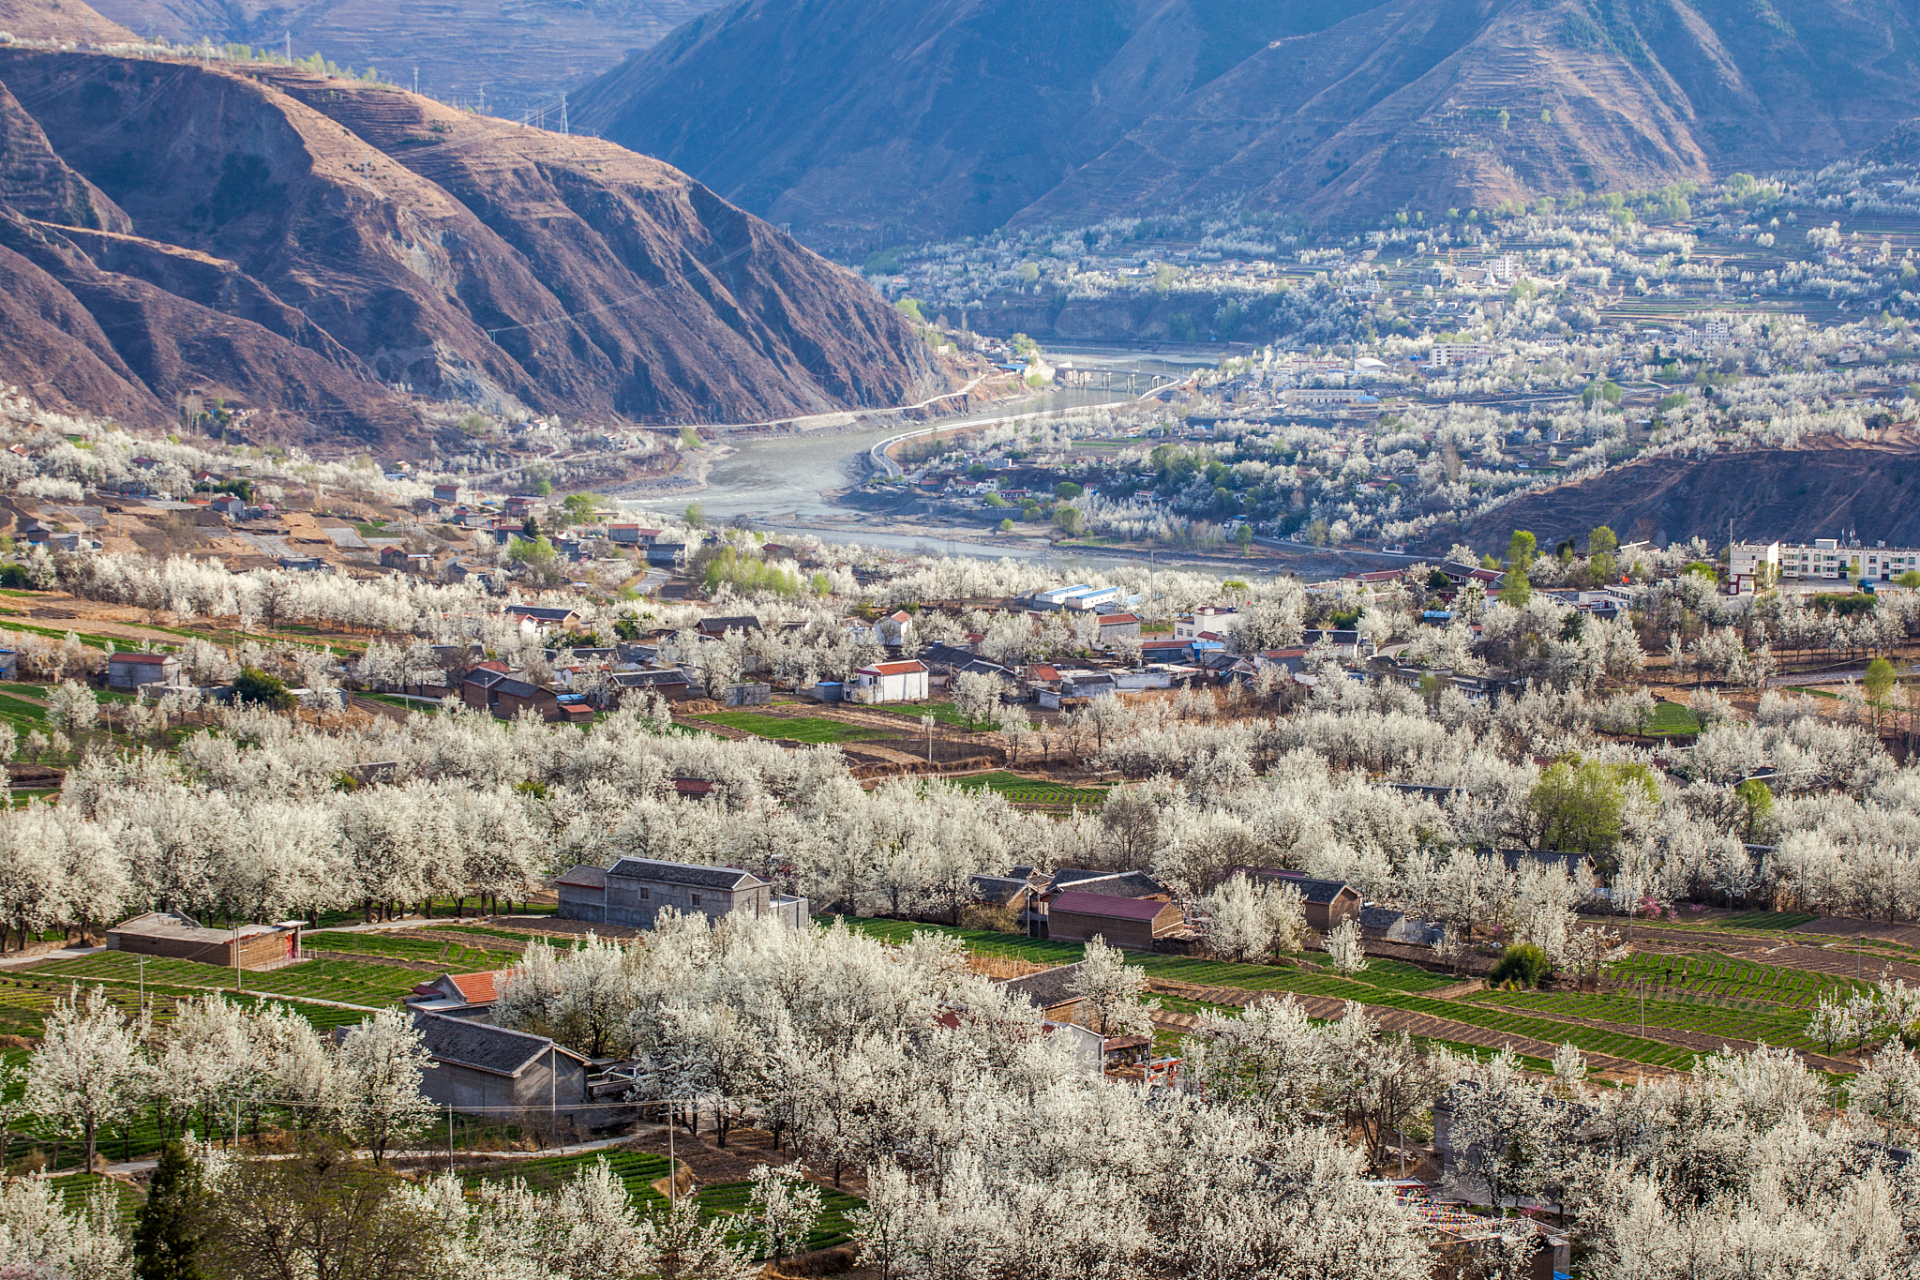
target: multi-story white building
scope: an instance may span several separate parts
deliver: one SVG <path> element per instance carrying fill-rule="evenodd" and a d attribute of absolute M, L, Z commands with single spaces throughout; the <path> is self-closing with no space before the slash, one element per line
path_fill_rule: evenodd
<path fill-rule="evenodd" d="M 1489 343 L 1436 342 L 1432 347 L 1430 363 L 1435 367 L 1441 367 L 1488 362 L 1494 358 L 1495 348 Z"/>
<path fill-rule="evenodd" d="M 1888 582 L 1909 571 L 1920 571 L 1920 548 L 1888 548 L 1883 541 L 1872 547 L 1842 545 L 1838 539 L 1816 539 L 1812 544 L 1734 544 L 1731 549 L 1729 573 L 1738 590 L 1753 590 L 1757 576 L 1764 570 L 1781 581 L 1842 581 L 1855 577 L 1864 582 Z"/>

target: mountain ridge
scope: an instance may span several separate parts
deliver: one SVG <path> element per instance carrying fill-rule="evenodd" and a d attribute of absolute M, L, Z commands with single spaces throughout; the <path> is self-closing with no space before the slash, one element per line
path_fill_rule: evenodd
<path fill-rule="evenodd" d="M 180 61 L 0 49 L 0 250 L 20 324 L 0 335 L 0 362 L 52 406 L 109 411 L 149 426 L 170 423 L 188 389 L 218 394 L 303 439 L 340 434 L 391 446 L 422 429 L 413 394 L 510 411 L 669 423 L 743 421 L 913 401 L 948 382 L 910 326 L 860 281 L 668 166 L 596 139 L 560 136 L 454 110 L 401 91 L 284 68 L 211 69 Z"/>
<path fill-rule="evenodd" d="M 1042 21 L 1001 0 L 941 0 L 880 15 L 856 0 L 733 0 L 631 57 L 577 95 L 577 120 L 608 137 L 665 159 L 811 242 L 851 253 L 892 241 L 979 234 L 1010 223 L 1083 222 L 1214 202 L 1315 218 L 1370 221 L 1386 211 L 1477 207 L 1568 192 L 1641 189 L 1753 170 L 1812 167 L 1863 151 L 1920 110 L 1920 16 L 1897 0 L 1779 0 L 1366 0 L 1347 6 L 1324 0 L 1072 0 Z"/>

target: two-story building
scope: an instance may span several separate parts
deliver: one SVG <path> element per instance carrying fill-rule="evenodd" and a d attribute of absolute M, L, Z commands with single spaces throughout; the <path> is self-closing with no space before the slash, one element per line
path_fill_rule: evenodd
<path fill-rule="evenodd" d="M 611 867 L 577 866 L 554 881 L 559 900 L 558 914 L 565 918 L 651 929 L 661 909 L 670 907 L 683 914 L 701 914 L 714 921 L 739 912 L 755 916 L 777 915 L 792 927 L 803 927 L 808 917 L 806 899 L 777 894 L 767 882 L 748 872 L 736 869 L 623 857 Z"/>

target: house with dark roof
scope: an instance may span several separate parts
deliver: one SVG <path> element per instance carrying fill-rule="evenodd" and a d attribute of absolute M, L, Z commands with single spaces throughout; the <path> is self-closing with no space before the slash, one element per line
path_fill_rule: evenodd
<path fill-rule="evenodd" d="M 1076 964 L 1050 968 L 1018 978 L 1000 981 L 996 985 L 1011 998 L 1031 1005 L 1047 1019 L 1060 1022 L 1071 1022 L 1083 998 L 1071 988 L 1082 966 Z"/>
<path fill-rule="evenodd" d="M 1296 871 L 1256 868 L 1236 868 L 1251 877 L 1261 876 L 1294 886 L 1300 892 L 1306 921 L 1310 927 L 1323 933 L 1335 928 L 1345 919 L 1358 915 L 1362 906 L 1362 898 L 1347 882 L 1308 877 Z"/>
<path fill-rule="evenodd" d="M 690 678 L 684 670 L 674 669 L 616 673 L 613 677 L 613 683 L 622 690 L 634 690 L 657 693 L 672 701 L 682 701 L 692 696 L 694 690 Z"/>
<path fill-rule="evenodd" d="M 1111 945 L 1151 951 L 1155 940 L 1175 934 L 1184 924 L 1183 911 L 1171 903 L 1149 899 L 1118 898 L 1092 893 L 1068 891 L 1055 894 L 1048 904 L 1047 931 L 1052 940 L 1084 942 L 1099 936 Z"/>
<path fill-rule="evenodd" d="M 505 1120 L 517 1109 L 538 1113 L 544 1122 L 550 1113 L 554 1126 L 588 1122 L 587 1058 L 547 1038 L 470 1019 L 429 1012 L 417 1012 L 412 1019 L 434 1066 L 423 1073 L 422 1091 L 435 1105 Z"/>
<path fill-rule="evenodd" d="M 499 998 L 508 970 L 460 974 L 448 973 L 416 986 L 404 1001 L 414 1012 L 427 1012 L 468 1019 L 487 1019 Z"/>
<path fill-rule="evenodd" d="M 728 631 L 756 632 L 762 629 L 760 621 L 755 615 L 741 615 L 739 616 L 718 616 L 702 618 L 697 625 L 698 632 L 702 637 L 715 639 L 723 637 Z"/>
<path fill-rule="evenodd" d="M 1363 906 L 1358 914 L 1364 938 L 1404 945 L 1430 947 L 1440 940 L 1445 928 L 1441 925 L 1412 917 L 1403 911 L 1375 906 Z"/>
<path fill-rule="evenodd" d="M 1117 897 L 1170 901 L 1171 893 L 1168 887 L 1144 872 L 1134 870 L 1115 873 L 1076 868 L 1061 868 L 1056 871 L 1048 885 L 1049 894 L 1070 891 Z"/>
<path fill-rule="evenodd" d="M 460 688 L 462 700 L 466 705 L 476 710 L 492 710 L 495 702 L 494 690 L 499 683 L 507 678 L 508 673 L 504 664 L 490 661 L 476 666 L 463 677 Z"/>
<path fill-rule="evenodd" d="M 572 869 L 554 881 L 559 900 L 558 914 L 566 918 L 643 928 L 653 928 L 660 910 L 670 907 L 682 914 L 701 914 L 714 921 L 739 912 L 757 916 L 777 915 L 792 927 L 803 928 L 808 918 L 806 899 L 773 893 L 771 886 L 753 874 L 737 869 L 624 857 L 608 869 L 584 865 Z"/>

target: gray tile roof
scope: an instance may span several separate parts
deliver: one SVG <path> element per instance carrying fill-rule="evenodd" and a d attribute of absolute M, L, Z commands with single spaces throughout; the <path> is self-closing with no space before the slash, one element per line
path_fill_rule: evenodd
<path fill-rule="evenodd" d="M 1015 979 L 1002 981 L 998 984 L 1011 998 L 1027 1000 L 1036 1009 L 1046 1010 L 1076 1001 L 1082 998 L 1070 989 L 1080 966 L 1076 965 L 1056 967 Z"/>
<path fill-rule="evenodd" d="M 720 890 L 732 890 L 760 885 L 764 883 L 750 873 L 737 869 L 631 858 L 622 858 L 608 870 L 608 876 Z"/>
<path fill-rule="evenodd" d="M 429 1013 L 416 1013 L 413 1025 L 421 1031 L 424 1045 L 434 1060 L 510 1077 L 517 1076 L 555 1045 L 549 1039 L 480 1022 Z"/>
<path fill-rule="evenodd" d="M 973 891 L 980 899 L 1004 906 L 1009 904 L 1030 888 L 1029 882 L 1021 878 L 975 875 L 970 877 L 970 883 Z"/>
<path fill-rule="evenodd" d="M 1140 898 L 1170 893 L 1167 887 L 1145 873 L 1138 871 L 1107 873 L 1068 868 L 1057 872 L 1050 887 L 1055 892 L 1070 890 L 1074 892 L 1126 898 Z"/>

